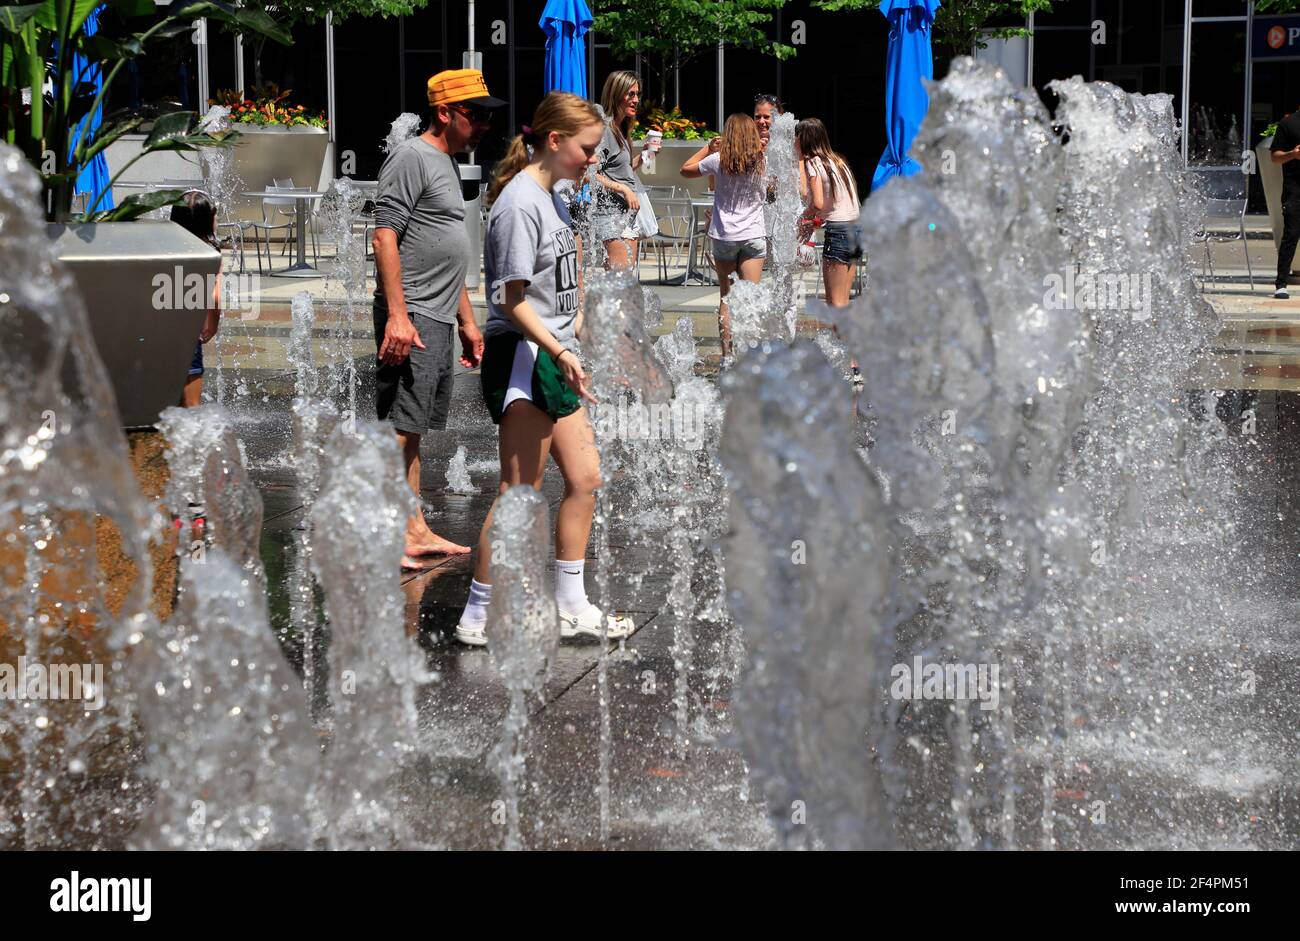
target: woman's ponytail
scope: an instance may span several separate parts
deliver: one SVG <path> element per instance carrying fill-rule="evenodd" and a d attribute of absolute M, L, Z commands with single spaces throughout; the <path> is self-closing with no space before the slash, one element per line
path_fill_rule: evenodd
<path fill-rule="evenodd" d="M 504 157 L 496 164 L 493 171 L 494 177 L 487 194 L 486 201 L 487 205 L 492 205 L 505 187 L 530 161 L 530 153 L 523 134 L 516 136 L 511 142 Z"/>
<path fill-rule="evenodd" d="M 532 158 L 529 148 L 539 146 L 548 139 L 551 132 L 556 132 L 563 136 L 570 136 L 591 125 L 603 123 L 599 112 L 594 105 L 571 93 L 554 91 L 546 95 L 535 111 L 531 127 L 525 127 L 523 133 L 512 140 L 504 157 L 494 168 L 494 178 L 485 200 L 490 206 L 514 177 L 526 167 Z"/>

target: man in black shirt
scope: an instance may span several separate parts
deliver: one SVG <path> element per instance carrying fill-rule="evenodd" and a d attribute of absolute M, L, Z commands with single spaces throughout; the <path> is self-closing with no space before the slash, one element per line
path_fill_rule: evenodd
<path fill-rule="evenodd" d="M 1278 262 L 1274 298 L 1288 298 L 1287 284 L 1297 245 L 1300 240 L 1300 112 L 1289 115 L 1279 123 L 1270 146 L 1271 158 L 1274 163 L 1282 165 L 1283 183 L 1282 198 L 1283 232 L 1278 252 Z"/>

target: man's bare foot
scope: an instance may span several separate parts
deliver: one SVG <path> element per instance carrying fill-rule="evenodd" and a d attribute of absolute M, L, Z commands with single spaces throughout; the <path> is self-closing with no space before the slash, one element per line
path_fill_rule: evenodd
<path fill-rule="evenodd" d="M 459 545 L 434 534 L 429 535 L 418 541 L 408 540 L 404 550 L 408 557 L 419 557 L 433 555 L 454 555 L 467 554 L 472 551 L 472 547 Z"/>

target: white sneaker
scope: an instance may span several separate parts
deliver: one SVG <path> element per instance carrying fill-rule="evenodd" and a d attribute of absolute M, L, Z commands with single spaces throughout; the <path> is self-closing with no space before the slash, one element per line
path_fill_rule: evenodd
<path fill-rule="evenodd" d="M 485 624 L 474 624 L 466 622 L 462 619 L 457 625 L 454 636 L 459 642 L 472 646 L 486 646 L 488 642 L 485 631 Z"/>
<path fill-rule="evenodd" d="M 560 609 L 559 613 L 561 638 L 571 638 L 581 635 L 600 639 L 602 612 L 596 605 L 591 603 L 581 615 L 575 615 Z M 611 641 L 628 637 L 635 629 L 635 623 L 629 616 L 609 614 L 605 617 L 607 636 Z"/>
<path fill-rule="evenodd" d="M 1275 289 L 1273 297 L 1277 299 L 1289 299 L 1289 293 L 1287 287 L 1280 287 Z"/>

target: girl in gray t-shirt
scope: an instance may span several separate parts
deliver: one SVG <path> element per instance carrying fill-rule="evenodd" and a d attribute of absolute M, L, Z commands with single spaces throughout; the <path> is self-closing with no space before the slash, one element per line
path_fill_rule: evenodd
<path fill-rule="evenodd" d="M 520 499 L 506 491 L 524 484 L 540 490 L 548 454 L 554 457 L 566 483 L 556 522 L 556 598 L 561 636 L 624 637 L 635 627 L 630 618 L 607 616 L 587 599 L 583 576 L 584 562 L 601 475 L 593 431 L 581 399 L 594 400 L 576 350 L 581 321 L 578 309 L 578 252 L 574 234 L 552 195 L 555 184 L 562 179 L 577 180 L 594 161 L 604 125 L 593 105 L 570 93 L 552 92 L 539 104 L 530 129 L 512 142 L 489 191 L 490 212 L 483 255 L 489 311 L 481 369 L 482 396 L 499 431 L 501 499 Z M 454 634 L 463 644 L 486 645 L 485 628 L 492 590 L 491 529 L 496 503 L 483 524 L 469 598 Z"/>

